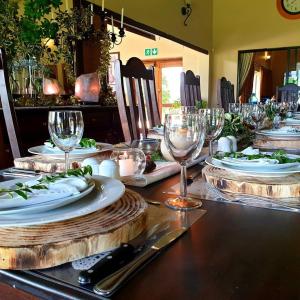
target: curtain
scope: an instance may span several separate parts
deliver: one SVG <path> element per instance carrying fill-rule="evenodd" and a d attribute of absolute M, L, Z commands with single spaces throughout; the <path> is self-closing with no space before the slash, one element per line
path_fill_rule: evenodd
<path fill-rule="evenodd" d="M 241 54 L 240 55 L 239 65 L 238 74 L 239 74 L 238 79 L 239 92 L 241 91 L 246 80 L 249 74 L 249 72 L 253 63 L 254 53 L 243 53 Z"/>
<path fill-rule="evenodd" d="M 251 95 L 253 87 L 254 69 L 254 53 L 242 53 L 240 56 L 238 72 L 239 76 L 238 78 L 239 94 L 239 98 L 240 102 L 245 103 Z"/>

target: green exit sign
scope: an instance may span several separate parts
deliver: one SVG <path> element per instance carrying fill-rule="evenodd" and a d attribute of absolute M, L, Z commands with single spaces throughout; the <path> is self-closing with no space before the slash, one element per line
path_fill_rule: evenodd
<path fill-rule="evenodd" d="M 158 48 L 146 48 L 145 51 L 145 56 L 154 56 L 158 55 Z"/>

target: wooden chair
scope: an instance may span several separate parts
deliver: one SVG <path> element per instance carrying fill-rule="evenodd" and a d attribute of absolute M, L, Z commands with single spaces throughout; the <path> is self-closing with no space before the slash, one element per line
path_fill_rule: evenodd
<path fill-rule="evenodd" d="M 196 101 L 201 101 L 200 75 L 195 76 L 194 73 L 190 70 L 181 73 L 180 88 L 181 105 L 184 106 L 194 106 L 196 105 Z"/>
<path fill-rule="evenodd" d="M 115 67 L 116 94 L 117 98 L 120 118 L 125 141 L 130 141 L 140 138 L 140 132 L 144 138 L 147 138 L 148 128 L 161 124 L 157 101 L 156 89 L 155 88 L 154 67 L 146 69 L 143 63 L 140 59 L 134 57 L 129 59 L 126 65 L 122 64 L 121 60 L 115 60 Z"/>
<path fill-rule="evenodd" d="M 285 101 L 290 102 L 294 101 L 292 102 L 298 101 L 299 97 L 300 87 L 295 84 L 290 83 L 280 87 L 276 87 L 276 100 L 280 102 Z"/>
<path fill-rule="evenodd" d="M 234 91 L 234 85 L 224 77 L 222 77 L 219 81 L 218 79 L 217 90 L 217 96 L 218 98 L 221 102 L 222 108 L 224 108 L 224 111 L 228 113 L 229 103 L 233 103 L 235 102 Z"/>
<path fill-rule="evenodd" d="M 0 48 L 0 96 L 2 108 L 3 113 L 8 135 L 13 158 L 19 158 L 23 152 L 22 150 L 19 131 L 19 127 L 18 125 L 14 107 L 12 95 L 10 89 L 8 71 L 6 59 L 5 52 L 4 50 Z"/>

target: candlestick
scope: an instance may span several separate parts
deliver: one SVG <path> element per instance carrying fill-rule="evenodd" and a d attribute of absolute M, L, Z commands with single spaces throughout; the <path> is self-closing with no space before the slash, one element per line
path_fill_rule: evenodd
<path fill-rule="evenodd" d="M 123 28 L 123 22 L 124 12 L 124 8 L 122 8 L 121 15 L 121 28 Z"/>
<path fill-rule="evenodd" d="M 104 11 L 104 0 L 102 0 L 102 11 Z"/>
<path fill-rule="evenodd" d="M 113 16 L 111 16 L 112 28 L 112 32 L 114 35 L 114 21 Z"/>
<path fill-rule="evenodd" d="M 91 3 L 90 8 L 92 14 L 90 18 L 91 25 L 93 25 L 93 3 L 92 5 Z"/>

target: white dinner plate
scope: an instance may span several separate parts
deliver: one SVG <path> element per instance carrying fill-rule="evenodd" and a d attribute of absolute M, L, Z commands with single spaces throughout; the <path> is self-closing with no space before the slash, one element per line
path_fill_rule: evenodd
<path fill-rule="evenodd" d="M 74 158 L 83 158 L 92 156 L 96 155 L 101 152 L 108 151 L 106 150 L 110 150 L 114 147 L 110 144 L 104 143 L 97 143 L 97 147 L 95 148 L 81 148 L 72 150 L 69 155 Z M 28 152 L 32 154 L 41 155 L 53 158 L 62 159 L 64 159 L 64 152 L 61 150 L 56 148 L 52 148 L 45 145 L 42 145 L 38 146 L 32 147 L 28 149 Z"/>
<path fill-rule="evenodd" d="M 300 132 L 293 132 L 285 131 L 278 129 L 269 129 L 267 130 L 261 130 L 257 132 L 258 134 L 267 136 L 284 137 L 300 137 Z"/>
<path fill-rule="evenodd" d="M 300 125 L 300 119 L 296 118 L 288 118 L 284 120 L 281 122 L 287 125 Z"/>
<path fill-rule="evenodd" d="M 227 166 L 234 168 L 249 170 L 258 171 L 262 170 L 263 171 L 273 171 L 285 169 L 299 166 L 300 168 L 300 163 L 296 162 L 291 163 L 279 164 L 269 164 L 258 161 L 238 159 L 232 159 L 230 160 L 213 158 L 213 160 L 215 160 Z M 289 158 L 300 158 L 300 156 L 294 155 L 288 155 Z"/>
<path fill-rule="evenodd" d="M 48 211 L 62 206 L 67 205 L 80 199 L 84 197 L 89 194 L 93 190 L 95 186 L 95 182 L 91 179 L 88 184 L 88 187 L 83 191 L 78 194 L 73 195 L 61 198 L 57 198 L 52 200 L 47 200 L 47 196 L 46 194 L 42 196 L 25 199 L 21 198 L 15 199 L 10 199 L 11 204 L 10 207 L 8 205 L 3 206 L 5 207 L 4 209 L 2 205 L 6 203 L 0 203 L 1 206 L 0 211 L 0 215 L 8 214 L 25 213 L 35 213 L 39 212 Z M 33 201 L 37 200 L 37 202 Z M 20 182 L 20 180 L 17 181 Z M 13 203 L 16 202 L 16 204 Z"/>
<path fill-rule="evenodd" d="M 293 167 L 285 169 L 273 171 L 267 171 L 262 169 L 258 170 L 249 170 L 241 169 L 234 167 L 230 166 L 226 166 L 219 161 L 210 157 L 206 159 L 206 163 L 211 166 L 231 171 L 237 173 L 255 177 L 285 177 L 296 173 L 300 173 L 300 166 L 296 167 Z"/>
<path fill-rule="evenodd" d="M 112 204 L 121 198 L 125 191 L 125 186 L 118 180 L 96 175 L 91 177 L 94 180 L 96 187 L 87 195 L 79 200 L 64 206 L 49 211 L 49 210 L 37 213 L 25 213 L 5 215 L 1 215 L 0 222 L 0 227 L 15 226 L 25 226 L 49 223 L 61 221 L 78 217 L 89 214 L 106 207 Z"/>

